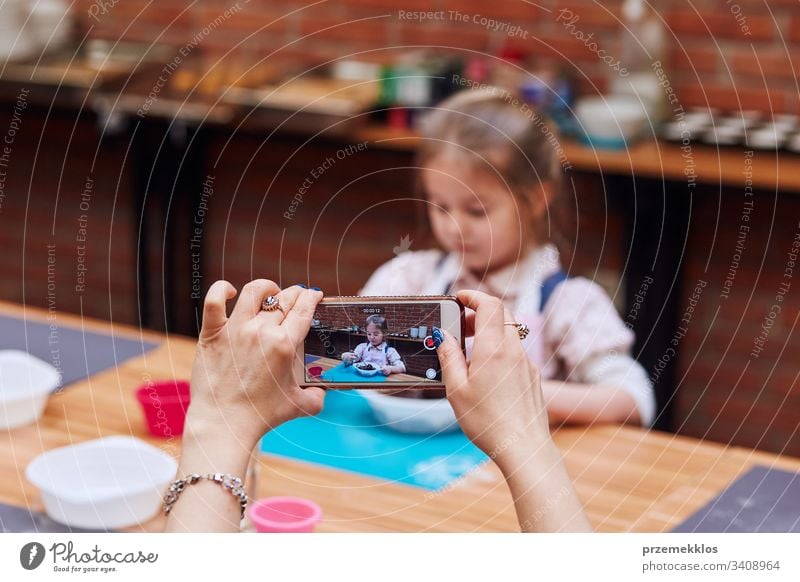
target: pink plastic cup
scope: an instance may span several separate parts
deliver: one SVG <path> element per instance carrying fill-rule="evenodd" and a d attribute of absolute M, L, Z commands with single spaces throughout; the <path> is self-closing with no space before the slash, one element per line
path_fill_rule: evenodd
<path fill-rule="evenodd" d="M 320 366 L 312 366 L 307 369 L 308 373 L 311 377 L 318 378 L 322 375 L 324 369 Z"/>
<path fill-rule="evenodd" d="M 190 402 L 190 384 L 186 381 L 168 380 L 142 385 L 136 392 L 137 398 L 143 408 L 149 433 L 154 436 L 163 438 L 180 437 L 183 431 L 186 412 Z"/>
<path fill-rule="evenodd" d="M 297 497 L 268 497 L 256 501 L 249 506 L 249 516 L 257 532 L 264 533 L 311 533 L 322 518 L 322 510 L 317 504 L 310 500 Z"/>

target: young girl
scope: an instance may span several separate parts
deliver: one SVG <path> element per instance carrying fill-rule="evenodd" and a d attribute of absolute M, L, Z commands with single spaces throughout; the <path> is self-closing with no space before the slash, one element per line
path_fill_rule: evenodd
<path fill-rule="evenodd" d="M 643 368 L 630 356 L 634 335 L 623 323 L 606 293 L 589 279 L 564 275 L 555 243 L 561 242 L 554 215 L 560 204 L 558 183 L 561 171 L 555 149 L 555 134 L 541 114 L 510 99 L 508 95 L 492 89 L 463 91 L 442 103 L 424 120 L 422 144 L 416 161 L 427 206 L 427 222 L 440 249 L 404 253 L 378 268 L 360 292 L 364 295 L 405 295 L 452 294 L 461 289 L 477 289 L 500 298 L 518 322 L 527 323 L 531 332 L 523 342 L 529 358 L 539 366 L 543 378 L 562 381 L 542 383 L 551 423 L 630 422 L 651 425 L 656 408 L 651 384 Z"/>
<path fill-rule="evenodd" d="M 404 373 L 406 369 L 401 357 L 395 348 L 388 346 L 384 339 L 384 333 L 388 330 L 388 325 L 384 317 L 377 315 L 370 315 L 366 321 L 366 333 L 368 341 L 360 344 L 351 352 L 342 353 L 342 360 L 348 365 L 358 362 L 369 363 L 380 369 L 381 373 L 387 376 L 393 373 Z"/>

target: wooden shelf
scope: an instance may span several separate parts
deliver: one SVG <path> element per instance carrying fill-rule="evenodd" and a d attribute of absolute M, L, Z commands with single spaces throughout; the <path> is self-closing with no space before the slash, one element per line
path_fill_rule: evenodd
<path fill-rule="evenodd" d="M 759 190 L 800 192 L 800 154 L 759 150 L 754 150 L 749 168 L 745 164 L 746 149 L 739 147 L 716 147 L 703 144 L 692 144 L 690 152 L 685 154 L 679 144 L 658 140 L 643 141 L 625 150 L 616 151 L 595 149 L 576 142 L 564 140 L 563 144 L 566 157 L 573 170 L 602 174 L 621 175 L 689 182 L 686 172 L 694 174 L 696 183 L 737 187 L 745 187 L 745 170 L 752 172 L 752 187 Z M 355 131 L 354 141 L 368 141 L 386 149 L 412 151 L 417 147 L 420 138 L 414 132 L 378 126 L 367 126 Z"/>

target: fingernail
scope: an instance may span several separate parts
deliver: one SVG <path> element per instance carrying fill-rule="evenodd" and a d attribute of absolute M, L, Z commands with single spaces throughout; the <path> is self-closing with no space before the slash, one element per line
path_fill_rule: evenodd
<path fill-rule="evenodd" d="M 308 287 L 308 286 L 302 283 L 297 284 L 295 285 L 298 286 L 304 289 L 307 289 Z"/>
<path fill-rule="evenodd" d="M 445 341 L 445 337 L 443 331 L 437 327 L 433 327 L 432 335 L 434 342 L 436 349 Z"/>
<path fill-rule="evenodd" d="M 311 287 L 311 290 L 317 291 L 321 291 L 322 290 L 318 287 L 314 286 L 315 287 Z"/>

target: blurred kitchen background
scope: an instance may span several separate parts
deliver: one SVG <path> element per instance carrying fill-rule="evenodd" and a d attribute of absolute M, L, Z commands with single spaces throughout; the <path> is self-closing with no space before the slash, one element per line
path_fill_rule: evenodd
<path fill-rule="evenodd" d="M 412 227 L 420 210 L 412 168 L 416 123 L 423 111 L 454 91 L 482 84 L 504 87 L 551 114 L 563 133 L 564 165 L 574 205 L 574 256 L 565 260 L 571 273 L 590 277 L 606 287 L 638 335 L 637 354 L 655 380 L 662 414 L 658 428 L 800 456 L 800 388 L 798 384 L 800 281 L 795 280 L 800 213 L 800 94 L 795 67 L 800 53 L 800 5 L 794 0 L 608 2 L 427 0 L 253 1 L 6 0 L 0 9 L 0 242 L 4 257 L 0 299 L 177 333 L 196 334 L 199 300 L 212 281 L 224 277 L 238 287 L 255 276 L 318 285 L 329 295 L 356 293 L 374 268 L 399 253 L 428 244 Z M 691 306 L 692 322 L 680 336 L 681 320 Z M 675 357 L 667 350 L 678 333 L 680 345 Z M 761 331 L 767 339 L 753 355 Z"/>

